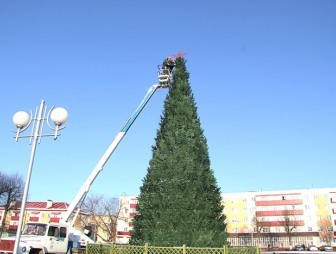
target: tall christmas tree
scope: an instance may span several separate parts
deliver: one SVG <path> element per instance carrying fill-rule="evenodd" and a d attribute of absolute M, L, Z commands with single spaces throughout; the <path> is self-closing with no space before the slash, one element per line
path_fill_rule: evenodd
<path fill-rule="evenodd" d="M 185 244 L 190 247 L 222 247 L 226 242 L 227 237 L 225 219 L 219 188 L 210 165 L 207 142 L 200 124 L 200 120 L 197 114 L 197 109 L 189 82 L 189 74 L 186 68 L 186 59 L 179 57 L 176 62 L 172 85 L 165 101 L 163 118 L 161 117 L 160 127 L 157 132 L 156 143 L 152 148 L 153 156 L 150 162 L 147 174 L 140 189 L 137 208 L 138 213 L 133 221 L 130 244 L 135 245 L 143 245 L 147 243 L 153 246 L 181 246 Z"/>

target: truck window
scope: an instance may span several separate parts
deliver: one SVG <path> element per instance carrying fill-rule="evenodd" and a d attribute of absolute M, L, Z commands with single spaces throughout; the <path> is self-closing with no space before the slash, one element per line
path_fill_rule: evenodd
<path fill-rule="evenodd" d="M 54 226 L 50 226 L 48 232 L 48 236 L 60 237 L 59 236 L 59 228 Z"/>
<path fill-rule="evenodd" d="M 37 228 L 37 235 L 45 235 L 46 229 L 46 225 L 39 225 Z"/>
<path fill-rule="evenodd" d="M 60 230 L 60 237 L 61 237 L 65 238 L 67 235 L 67 228 L 65 227 L 61 227 Z"/>

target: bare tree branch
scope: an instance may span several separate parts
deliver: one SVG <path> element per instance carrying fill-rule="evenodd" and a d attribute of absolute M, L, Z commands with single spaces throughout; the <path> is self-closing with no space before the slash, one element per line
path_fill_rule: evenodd
<path fill-rule="evenodd" d="M 318 223 L 318 225 L 321 229 L 321 233 L 320 231 L 319 234 L 320 238 L 324 238 L 323 239 L 326 243 L 330 244 L 333 238 L 333 225 L 331 220 L 326 216 L 322 218 L 321 219 Z"/>
<path fill-rule="evenodd" d="M 292 210 L 284 210 L 283 213 L 283 226 L 288 237 L 289 241 L 290 245 L 292 241 L 292 237 L 294 233 L 298 227 L 298 224 L 295 212 L 295 208 L 293 205 Z"/>
<path fill-rule="evenodd" d="M 24 181 L 22 176 L 18 173 L 16 173 L 9 175 L 0 172 L 0 203 L 4 208 L 4 213 L 2 217 L 1 224 L 0 237 L 5 227 L 5 219 L 9 210 L 14 209 L 16 209 L 16 205 L 17 201 L 21 201 L 23 196 L 24 188 Z"/>
<path fill-rule="evenodd" d="M 258 237 L 260 237 L 260 233 L 262 232 L 264 226 L 262 225 L 260 217 L 259 219 L 255 213 L 252 219 L 251 224 L 251 225 L 253 229 L 253 232 L 256 232 Z"/>
<path fill-rule="evenodd" d="M 121 213 L 120 209 L 119 198 L 117 197 L 105 197 L 102 195 L 96 195 L 94 194 L 89 197 L 87 197 L 82 206 L 82 210 L 89 215 L 87 223 L 93 225 L 95 233 L 102 241 L 107 242 L 115 242 L 116 238 L 117 224 L 117 220 Z"/>

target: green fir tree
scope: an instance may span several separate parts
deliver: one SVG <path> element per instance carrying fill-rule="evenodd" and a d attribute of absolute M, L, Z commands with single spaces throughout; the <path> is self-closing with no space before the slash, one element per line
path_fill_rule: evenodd
<path fill-rule="evenodd" d="M 147 243 L 153 246 L 181 246 L 185 244 L 190 247 L 221 247 L 227 243 L 225 217 L 221 203 L 220 189 L 217 185 L 214 173 L 210 167 L 210 162 L 207 143 L 197 113 L 197 109 L 189 82 L 189 73 L 187 72 L 185 59 L 177 58 L 171 87 L 165 101 L 163 118 L 161 117 L 160 127 L 157 132 L 156 143 L 152 148 L 153 156 L 150 162 L 147 174 L 140 189 L 137 208 L 138 214 L 133 221 L 130 244 L 135 245 L 143 245 Z"/>

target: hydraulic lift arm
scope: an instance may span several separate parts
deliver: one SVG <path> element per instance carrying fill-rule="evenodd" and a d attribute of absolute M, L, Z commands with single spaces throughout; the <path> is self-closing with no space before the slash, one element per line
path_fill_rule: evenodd
<path fill-rule="evenodd" d="M 84 200 L 86 195 L 90 188 L 93 182 L 101 171 L 102 171 L 104 166 L 127 132 L 141 112 L 151 98 L 154 94 L 159 88 L 164 88 L 168 87 L 170 82 L 161 82 L 159 73 L 159 80 L 160 84 L 156 84 L 151 86 L 147 93 L 131 117 L 127 120 L 125 124 L 116 136 L 98 163 L 95 167 L 90 175 L 78 193 L 73 201 L 70 205 L 67 212 L 62 220 L 67 223 L 73 226 L 78 213 L 75 215 L 73 215 L 74 212 L 79 203 Z M 77 212 L 80 210 L 78 208 Z"/>

